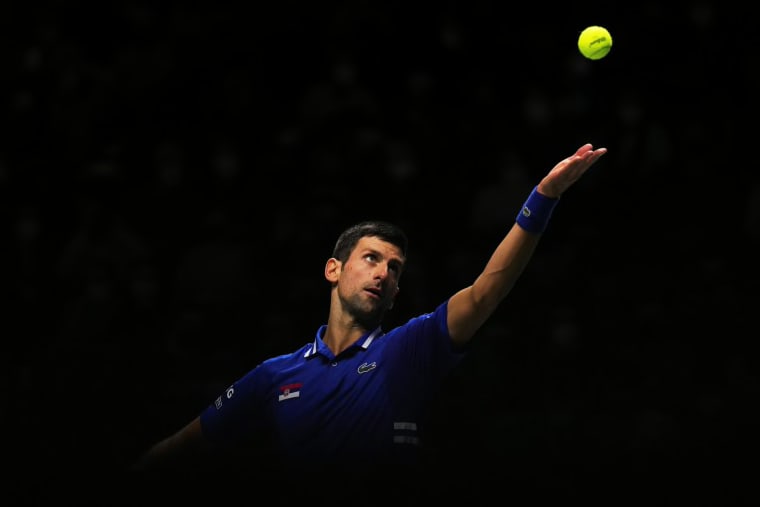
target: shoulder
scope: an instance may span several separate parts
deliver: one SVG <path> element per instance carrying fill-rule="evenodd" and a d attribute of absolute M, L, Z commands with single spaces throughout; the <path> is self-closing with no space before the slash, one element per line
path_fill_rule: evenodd
<path fill-rule="evenodd" d="M 431 312 L 416 315 L 408 320 L 404 323 L 390 330 L 386 334 L 390 340 L 395 340 L 438 339 L 445 340 L 449 338 L 447 324 L 447 302 L 444 302 Z"/>
<path fill-rule="evenodd" d="M 420 314 L 411 318 L 405 323 L 390 332 L 397 331 L 403 332 L 418 328 L 434 330 L 443 332 L 447 335 L 447 328 L 446 324 L 448 301 L 442 303 L 431 312 Z"/>
<path fill-rule="evenodd" d="M 272 369 L 278 369 L 282 367 L 286 367 L 303 361 L 308 352 L 312 350 L 314 346 L 313 343 L 308 343 L 294 351 L 274 356 L 264 360 L 259 366 L 259 368 Z"/>
<path fill-rule="evenodd" d="M 305 345 L 296 351 L 275 356 L 265 359 L 249 370 L 228 387 L 221 396 L 222 399 L 232 399 L 233 395 L 237 399 L 253 396 L 264 396 L 267 391 L 271 388 L 273 379 L 280 377 L 283 371 L 296 369 L 299 364 L 304 361 L 304 355 L 306 351 L 310 349 L 311 345 Z M 214 402 L 219 405 L 219 399 Z"/>

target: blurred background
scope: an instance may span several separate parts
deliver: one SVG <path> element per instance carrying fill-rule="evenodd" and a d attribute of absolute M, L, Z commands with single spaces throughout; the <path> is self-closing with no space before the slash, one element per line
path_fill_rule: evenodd
<path fill-rule="evenodd" d="M 499 477 L 492 487 L 549 490 L 570 497 L 611 479 L 625 491 L 709 494 L 734 502 L 753 497 L 759 387 L 756 320 L 760 218 L 760 179 L 756 159 L 757 36 L 751 16 L 727 2 L 699 1 L 668 7 L 652 0 L 627 4 L 522 5 L 516 10 L 498 2 L 281 2 L 252 5 L 125 0 L 114 2 L 49 1 L 2 7 L 0 189 L 2 228 L 3 347 L 9 386 L 2 417 L 10 443 L 9 464 L 19 477 L 11 497 L 19 504 L 52 504 L 60 491 L 107 470 L 117 473 L 152 443 L 184 425 L 233 381 L 265 358 L 294 350 L 310 340 L 327 317 L 329 290 L 321 272 L 339 232 L 357 220 L 375 218 L 398 222 L 411 237 L 410 264 L 386 328 L 429 310 L 477 276 L 539 177 L 587 141 L 610 152 L 563 198 L 532 262 L 511 294 L 481 331 L 468 358 L 447 383 L 435 408 L 428 450 L 432 462 L 482 467 Z M 579 31 L 595 23 L 611 30 L 614 48 L 603 60 L 587 61 L 576 50 Z"/>

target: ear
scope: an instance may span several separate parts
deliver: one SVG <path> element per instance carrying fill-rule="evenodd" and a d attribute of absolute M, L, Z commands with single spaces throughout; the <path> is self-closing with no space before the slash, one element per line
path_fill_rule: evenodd
<path fill-rule="evenodd" d="M 395 303 L 395 299 L 397 296 L 400 290 L 400 286 L 396 286 L 395 291 L 393 295 L 393 297 L 388 307 L 388 309 L 392 309 L 393 308 Z"/>
<path fill-rule="evenodd" d="M 337 283 L 340 275 L 341 269 L 341 262 L 335 258 L 331 258 L 326 261 L 324 275 L 326 280 L 333 284 Z"/>

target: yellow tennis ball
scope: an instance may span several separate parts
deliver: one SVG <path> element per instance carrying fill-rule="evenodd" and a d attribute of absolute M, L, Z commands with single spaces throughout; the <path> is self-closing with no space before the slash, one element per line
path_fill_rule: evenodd
<path fill-rule="evenodd" d="M 609 52 L 612 46 L 612 38 L 609 32 L 606 28 L 599 26 L 589 26 L 581 32 L 578 41 L 578 47 L 582 55 L 587 58 L 593 60 L 598 60 L 606 56 Z"/>

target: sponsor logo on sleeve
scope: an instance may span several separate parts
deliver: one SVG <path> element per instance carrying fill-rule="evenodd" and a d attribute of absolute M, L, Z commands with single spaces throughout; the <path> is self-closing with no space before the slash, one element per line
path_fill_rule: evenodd
<path fill-rule="evenodd" d="M 226 399 L 231 399 L 234 394 L 234 388 L 235 387 L 231 386 L 225 391 L 224 397 L 226 397 Z M 222 407 L 223 403 L 223 396 L 220 396 L 215 399 L 214 404 L 216 409 L 218 410 Z"/>

